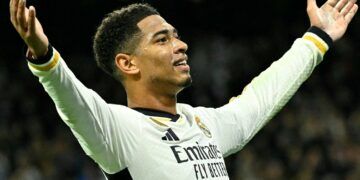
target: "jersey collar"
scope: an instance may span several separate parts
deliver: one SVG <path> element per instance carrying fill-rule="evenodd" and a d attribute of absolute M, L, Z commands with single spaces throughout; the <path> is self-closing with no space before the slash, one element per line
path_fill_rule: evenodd
<path fill-rule="evenodd" d="M 169 121 L 176 122 L 180 117 L 180 115 L 178 114 L 174 114 L 176 115 L 167 112 L 153 109 L 145 108 L 141 108 L 135 107 L 137 108 L 132 108 L 132 109 L 141 113 L 148 116 L 152 116 L 159 117 L 168 118 L 171 120 Z"/>

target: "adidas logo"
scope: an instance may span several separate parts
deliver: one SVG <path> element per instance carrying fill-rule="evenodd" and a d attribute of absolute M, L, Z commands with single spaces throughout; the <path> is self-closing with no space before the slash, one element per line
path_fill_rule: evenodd
<path fill-rule="evenodd" d="M 167 141 L 179 141 L 179 139 L 176 134 L 175 134 L 171 128 L 170 128 L 166 131 L 165 136 L 162 137 L 162 140 Z"/>

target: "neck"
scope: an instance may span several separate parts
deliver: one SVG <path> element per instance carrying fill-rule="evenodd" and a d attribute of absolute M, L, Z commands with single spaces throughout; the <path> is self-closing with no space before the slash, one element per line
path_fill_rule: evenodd
<path fill-rule="evenodd" d="M 163 111 L 166 112 L 173 114 L 177 114 L 176 110 L 176 106 L 177 100 L 176 94 L 171 95 L 162 93 L 158 93 L 148 90 L 139 90 L 135 88 L 136 89 L 131 89 L 131 91 L 127 91 L 127 99 L 128 107 L 133 108 L 145 108 Z"/>

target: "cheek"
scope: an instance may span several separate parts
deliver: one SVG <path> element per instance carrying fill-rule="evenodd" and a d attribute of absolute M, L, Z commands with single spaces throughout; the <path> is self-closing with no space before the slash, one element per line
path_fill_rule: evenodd
<path fill-rule="evenodd" d="M 141 53 L 139 54 L 139 58 L 140 62 L 139 66 L 142 72 L 149 75 L 154 74 L 158 74 L 169 73 L 173 67 L 172 65 L 173 53 L 171 45 L 165 45 L 161 46 L 157 45 L 151 45 L 141 49 Z"/>
<path fill-rule="evenodd" d="M 164 66 L 168 66 L 171 65 L 172 61 L 172 55 L 171 51 L 170 51 L 166 49 L 160 49 L 158 50 L 153 52 L 149 54 L 149 60 L 152 65 L 156 67 L 155 68 L 159 67 L 164 68 Z"/>

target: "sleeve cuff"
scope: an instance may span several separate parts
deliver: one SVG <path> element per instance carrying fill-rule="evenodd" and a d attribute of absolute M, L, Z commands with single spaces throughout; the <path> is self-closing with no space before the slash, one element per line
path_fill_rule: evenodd
<path fill-rule="evenodd" d="M 26 56 L 29 66 L 33 69 L 40 71 L 48 71 L 55 67 L 58 63 L 60 59 L 60 54 L 50 45 L 49 45 L 47 54 L 44 56 L 40 57 L 36 59 L 32 58 L 31 52 L 27 51 Z"/>
<path fill-rule="evenodd" d="M 51 44 L 49 42 L 48 49 L 47 53 L 43 56 L 36 58 L 37 59 L 33 58 L 33 57 L 30 51 L 29 50 L 26 52 L 26 56 L 27 60 L 33 64 L 37 64 L 39 65 L 44 64 L 51 60 L 51 58 L 53 55 L 53 49 Z"/>
<path fill-rule="evenodd" d="M 331 46 L 332 48 L 333 42 L 333 41 L 329 35 L 325 32 L 318 28 L 314 26 L 313 26 L 308 29 L 308 30 L 304 35 L 302 38 L 306 40 L 311 41 L 319 50 L 323 55 L 328 51 Z"/>

